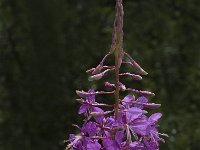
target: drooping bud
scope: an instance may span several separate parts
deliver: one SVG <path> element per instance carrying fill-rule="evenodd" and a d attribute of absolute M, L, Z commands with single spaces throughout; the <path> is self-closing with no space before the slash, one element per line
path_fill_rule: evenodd
<path fill-rule="evenodd" d="M 139 91 L 138 93 L 144 96 L 153 96 L 151 97 L 155 96 L 155 94 L 149 91 Z"/>
<path fill-rule="evenodd" d="M 95 95 L 108 94 L 112 94 L 115 92 L 113 91 L 109 92 L 103 91 L 89 92 L 91 93 L 88 92 L 76 90 L 77 95 L 83 98 L 85 98 L 89 96 Z"/>
<path fill-rule="evenodd" d="M 100 63 L 93 71 L 92 74 L 96 74 L 100 72 L 103 67 Z"/>
<path fill-rule="evenodd" d="M 80 102 L 78 103 L 83 103 L 84 101 L 82 98 L 80 99 L 76 99 L 76 101 Z"/>
<path fill-rule="evenodd" d="M 97 117 L 105 115 L 113 112 L 114 111 L 107 111 L 103 112 L 92 112 L 89 114 L 93 117 Z"/>
<path fill-rule="evenodd" d="M 126 86 L 120 82 L 119 85 L 120 85 L 120 89 L 123 91 L 127 90 L 126 89 Z"/>
<path fill-rule="evenodd" d="M 149 111 L 143 110 L 142 109 L 143 114 L 147 114 L 148 112 Z"/>
<path fill-rule="evenodd" d="M 142 80 L 142 77 L 139 75 L 137 75 L 129 73 L 122 73 L 118 75 L 123 76 L 129 76 L 134 80 Z"/>
<path fill-rule="evenodd" d="M 125 62 L 133 66 L 133 68 L 135 68 L 137 72 L 141 74 L 142 75 L 147 75 L 148 73 L 135 61 L 129 54 L 124 52 L 125 55 L 127 56 L 130 61 L 131 62 Z"/>
<path fill-rule="evenodd" d="M 86 73 L 90 73 L 94 71 L 95 69 L 96 68 L 92 68 L 87 70 L 86 69 Z"/>
<path fill-rule="evenodd" d="M 112 88 L 116 87 L 115 86 L 115 84 L 112 84 L 108 82 L 106 82 L 104 83 L 105 87 Z"/>
<path fill-rule="evenodd" d="M 105 87 L 111 88 L 115 88 L 116 87 L 115 84 L 109 83 L 110 82 L 106 82 L 104 83 Z M 125 91 L 126 90 L 126 86 L 120 82 L 119 81 L 119 86 L 122 91 Z"/>
<path fill-rule="evenodd" d="M 90 93 L 83 91 L 76 90 L 76 94 L 81 97 L 84 98 L 88 97 L 90 94 Z"/>
<path fill-rule="evenodd" d="M 104 71 L 100 73 L 89 77 L 89 81 L 98 80 L 102 78 L 105 74 L 106 73 L 112 70 L 114 70 L 114 68 L 110 69 L 107 69 Z"/>
<path fill-rule="evenodd" d="M 149 91 L 135 90 L 137 89 L 130 88 L 125 89 L 128 91 L 131 91 L 139 94 L 145 96 L 155 96 L 155 94 Z"/>
<path fill-rule="evenodd" d="M 101 79 L 104 75 L 103 71 L 102 73 L 97 74 L 89 77 L 88 80 L 90 81 L 97 80 Z"/>
<path fill-rule="evenodd" d="M 142 105 L 147 108 L 154 109 L 158 108 L 162 105 L 160 104 L 150 103 L 146 103 Z"/>
<path fill-rule="evenodd" d="M 93 117 L 97 117 L 105 115 L 104 114 L 104 112 L 92 112 L 89 114 Z"/>

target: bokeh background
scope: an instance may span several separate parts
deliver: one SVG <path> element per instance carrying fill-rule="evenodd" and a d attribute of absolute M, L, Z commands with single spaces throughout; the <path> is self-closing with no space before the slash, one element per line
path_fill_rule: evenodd
<path fill-rule="evenodd" d="M 77 115 L 78 105 L 75 101 L 76 96 L 75 89 L 86 89 L 92 87 L 84 70 L 96 66 L 103 56 L 110 48 L 115 2 L 114 0 L 37 0 L 30 1 L 24 0 L 0 0 L 0 150 L 63 150 L 65 146 L 62 141 L 68 138 L 69 133 L 76 130 L 70 125 L 73 123 L 81 124 L 81 117 Z M 125 49 L 138 61 L 149 74 L 140 84 L 130 83 L 130 86 L 136 86 L 139 88 L 147 88 L 156 93 L 156 97 L 151 100 L 162 103 L 160 110 L 164 115 L 160 123 L 160 128 L 161 132 L 168 133 L 170 137 L 166 140 L 166 144 L 162 144 L 161 150 L 200 150 L 200 98 L 200 0 L 124 0 L 125 18 L 125 25 L 124 30 L 125 34 L 124 45 Z M 99 83 L 94 83 L 97 87 Z"/>

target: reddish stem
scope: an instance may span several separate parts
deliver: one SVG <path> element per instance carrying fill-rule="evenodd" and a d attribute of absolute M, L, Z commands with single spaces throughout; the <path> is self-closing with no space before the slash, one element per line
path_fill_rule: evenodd
<path fill-rule="evenodd" d="M 117 39 L 114 39 L 116 45 L 115 46 L 115 119 L 119 118 L 118 117 L 118 112 L 120 100 L 119 99 L 119 93 L 120 89 L 119 82 L 119 69 L 121 64 L 123 47 L 123 9 L 122 0 L 116 0 L 116 16 L 115 20 L 114 25 L 115 36 L 113 36 Z"/>

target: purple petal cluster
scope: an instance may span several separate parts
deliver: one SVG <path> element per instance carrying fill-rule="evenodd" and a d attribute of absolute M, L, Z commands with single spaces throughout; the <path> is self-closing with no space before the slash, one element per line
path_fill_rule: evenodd
<path fill-rule="evenodd" d="M 77 90 L 76 93 L 81 98 L 76 100 L 81 104 L 78 113 L 85 116 L 82 127 L 75 125 L 74 126 L 78 128 L 79 132 L 78 134 L 70 134 L 68 142 L 67 150 L 159 150 L 159 142 L 165 140 L 159 136 L 166 136 L 168 135 L 159 133 L 158 128 L 158 122 L 162 115 L 161 113 L 148 114 L 148 109 L 156 109 L 162 105 L 149 102 L 148 98 L 156 95 L 149 91 L 136 89 L 128 87 L 123 83 L 121 82 L 121 78 L 128 77 L 137 82 L 142 80 L 142 75 L 147 75 L 148 73 L 127 53 L 123 50 L 123 5 L 122 0 L 116 0 L 116 11 L 115 20 L 113 26 L 113 34 L 110 52 L 105 55 L 102 60 L 97 66 L 86 71 L 86 72 L 90 74 L 89 81 L 98 80 L 111 73 L 114 75 L 115 83 L 105 82 L 105 86 L 107 90 L 113 90 L 111 91 L 95 91 L 91 89 L 87 91 L 81 91 Z M 103 96 L 108 94 L 114 95 L 115 103 L 114 105 L 108 104 L 108 100 L 104 103 L 99 103 L 96 99 L 97 96 Z M 120 68 L 125 65 L 129 65 L 134 69 L 134 73 L 130 72 L 121 72 Z M 113 65 L 105 65 L 106 59 L 113 53 L 115 60 Z M 132 93 L 123 97 L 119 94 L 122 92 Z"/>
<path fill-rule="evenodd" d="M 147 114 L 149 113 L 144 108 L 156 108 L 161 105 L 149 103 L 147 97 L 143 96 L 139 97 L 135 100 L 135 96 L 129 94 L 122 99 L 120 104 L 118 117 L 116 120 L 114 117 L 113 111 L 104 111 L 101 107 L 107 106 L 96 102 L 95 95 L 91 95 L 87 96 L 78 101 L 82 104 L 81 105 L 79 110 L 79 114 L 84 114 L 85 117 L 84 122 L 82 127 L 78 127 L 79 131 L 79 134 L 70 134 L 69 143 L 67 149 L 82 150 L 159 150 L 159 142 L 164 140 L 158 136 L 163 134 L 160 134 L 157 129 L 158 124 L 157 123 L 163 114 L 160 113 L 155 113 L 149 116 Z M 96 93 L 91 88 L 87 93 Z"/>

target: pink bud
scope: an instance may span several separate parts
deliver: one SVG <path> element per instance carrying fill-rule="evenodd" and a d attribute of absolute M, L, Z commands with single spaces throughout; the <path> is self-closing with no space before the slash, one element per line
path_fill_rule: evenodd
<path fill-rule="evenodd" d="M 104 71 L 100 73 L 89 77 L 90 82 L 91 81 L 94 80 L 98 80 L 102 78 L 105 74 L 106 73 L 109 71 L 113 70 L 114 68 L 110 69 L 107 69 Z"/>
<path fill-rule="evenodd" d="M 104 112 L 92 112 L 89 114 L 93 117 L 97 117 L 105 115 L 104 114 Z"/>
<path fill-rule="evenodd" d="M 137 75 L 129 73 L 122 73 L 118 75 L 122 76 L 126 76 L 125 75 L 129 76 L 134 80 L 142 80 L 142 77 L 139 75 Z"/>
<path fill-rule="evenodd" d="M 140 67 L 138 63 L 136 61 L 132 60 L 131 61 L 132 66 L 139 72 L 137 73 L 139 73 L 143 75 L 147 75 L 148 73 L 141 68 L 143 67 Z"/>
<path fill-rule="evenodd" d="M 103 67 L 100 63 L 93 71 L 92 74 L 95 74 L 100 72 Z"/>
<path fill-rule="evenodd" d="M 90 94 L 88 92 L 76 90 L 76 94 L 79 96 L 84 98 L 88 96 Z"/>
<path fill-rule="evenodd" d="M 104 83 L 105 87 L 111 88 L 115 87 L 115 84 L 112 84 L 108 82 L 106 82 Z"/>
<path fill-rule="evenodd" d="M 130 88 L 128 88 L 127 91 L 131 91 L 135 92 L 144 96 L 155 96 L 155 94 L 151 92 L 147 91 L 143 91 Z"/>
<path fill-rule="evenodd" d="M 89 77 L 89 81 L 98 80 L 102 78 L 104 74 L 105 73 L 100 73 Z"/>
<path fill-rule="evenodd" d="M 131 61 L 126 63 L 129 64 L 133 66 L 137 71 L 139 73 L 142 75 L 147 75 L 148 73 L 141 68 L 143 67 L 140 67 L 140 66 L 128 53 L 124 52 L 124 53 L 128 58 L 128 59 Z"/>
<path fill-rule="evenodd" d="M 155 109 L 161 106 L 161 104 L 149 103 L 144 103 L 143 106 L 147 108 L 154 109 Z"/>
<path fill-rule="evenodd" d="M 151 92 L 147 91 L 139 91 L 138 93 L 145 96 L 155 96 L 155 94 Z"/>

